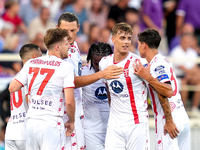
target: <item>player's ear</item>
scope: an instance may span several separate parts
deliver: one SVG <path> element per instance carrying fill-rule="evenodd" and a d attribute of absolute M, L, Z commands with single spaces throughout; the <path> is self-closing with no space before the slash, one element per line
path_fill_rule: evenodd
<path fill-rule="evenodd" d="M 56 24 L 56 28 L 59 28 L 58 24 L 57 26 Z"/>
<path fill-rule="evenodd" d="M 77 27 L 77 32 L 79 32 L 80 26 L 79 24 Z"/>
<path fill-rule="evenodd" d="M 114 45 L 115 40 L 114 36 L 112 36 L 111 39 Z"/>

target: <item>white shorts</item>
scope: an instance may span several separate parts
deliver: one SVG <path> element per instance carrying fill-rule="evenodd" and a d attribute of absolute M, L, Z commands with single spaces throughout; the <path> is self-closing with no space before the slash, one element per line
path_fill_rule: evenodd
<path fill-rule="evenodd" d="M 105 141 L 106 133 L 95 133 L 85 132 L 86 149 L 87 150 L 104 150 L 105 148 Z"/>
<path fill-rule="evenodd" d="M 156 150 L 190 150 L 190 126 L 191 125 L 187 124 L 179 127 L 177 127 L 179 131 L 179 132 L 178 136 L 174 139 L 172 139 L 168 133 L 165 136 L 163 132 L 161 133 L 157 133 L 156 136 Z"/>
<path fill-rule="evenodd" d="M 70 137 L 66 137 L 66 141 L 65 148 L 68 150 L 68 149 L 73 150 L 84 150 L 86 146 L 85 145 L 84 132 L 82 122 L 83 121 L 79 118 L 75 118 L 75 125 L 74 130 L 71 136 Z"/>
<path fill-rule="evenodd" d="M 105 143 L 105 150 L 145 150 L 149 149 L 149 131 L 148 124 L 146 121 L 145 123 L 141 123 L 129 126 L 119 127 L 107 127 L 107 131 Z"/>
<path fill-rule="evenodd" d="M 64 149 L 65 141 L 65 130 L 59 129 L 56 128 L 50 125 L 46 121 L 42 120 L 30 119 L 31 118 L 27 119 L 26 134 L 26 150 L 40 150 L 38 149 L 45 150 L 60 150 Z"/>
<path fill-rule="evenodd" d="M 26 140 L 5 140 L 5 150 L 26 150 Z"/>

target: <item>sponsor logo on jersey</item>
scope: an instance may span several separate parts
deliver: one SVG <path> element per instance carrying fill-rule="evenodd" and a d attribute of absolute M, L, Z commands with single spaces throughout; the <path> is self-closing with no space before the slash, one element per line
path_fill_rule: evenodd
<path fill-rule="evenodd" d="M 158 72 L 164 69 L 165 67 L 161 65 L 155 68 L 155 72 Z"/>
<path fill-rule="evenodd" d="M 144 63 L 143 67 L 147 67 L 149 65 L 145 64 Z"/>
<path fill-rule="evenodd" d="M 116 80 L 115 80 L 111 82 L 110 86 L 111 86 L 113 91 L 118 94 L 122 92 L 123 90 L 123 84 L 120 82 Z"/>
<path fill-rule="evenodd" d="M 170 102 L 171 112 L 173 112 L 173 111 L 176 107 L 175 103 L 174 102 Z"/>
<path fill-rule="evenodd" d="M 169 79 L 169 78 L 167 74 L 164 74 L 159 76 L 156 78 L 160 81 L 165 79 Z"/>
<path fill-rule="evenodd" d="M 106 87 L 100 86 L 102 87 L 97 88 L 95 91 L 95 96 L 99 99 L 103 100 L 107 99 L 107 91 Z"/>

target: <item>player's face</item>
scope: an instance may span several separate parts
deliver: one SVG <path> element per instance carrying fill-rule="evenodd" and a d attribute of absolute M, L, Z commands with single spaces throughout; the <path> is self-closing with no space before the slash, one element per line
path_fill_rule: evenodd
<path fill-rule="evenodd" d="M 142 42 L 138 41 L 138 49 L 141 57 L 144 58 L 146 57 L 146 54 L 144 48 L 145 44 L 144 46 L 145 43 L 140 43 Z"/>
<path fill-rule="evenodd" d="M 95 70 L 95 72 L 98 72 L 99 70 L 99 62 L 102 58 L 104 56 L 94 55 L 93 56 L 91 59 L 92 64 Z"/>
<path fill-rule="evenodd" d="M 68 51 L 70 47 L 69 41 L 68 41 L 67 37 L 65 37 L 62 42 L 63 43 L 59 44 L 60 48 L 59 46 L 60 50 L 60 56 L 63 60 L 64 59 L 68 57 Z"/>
<path fill-rule="evenodd" d="M 61 20 L 60 28 L 62 29 L 66 29 L 68 32 L 70 36 L 68 40 L 71 46 L 72 45 L 73 45 L 76 38 L 76 35 L 79 30 L 79 26 L 78 26 L 76 21 L 70 22 L 66 22 L 68 21 Z"/>
<path fill-rule="evenodd" d="M 129 48 L 131 44 L 131 41 L 132 35 L 128 33 L 127 34 L 123 31 L 118 31 L 116 35 L 112 37 L 112 41 L 114 44 L 114 49 L 118 52 L 122 54 L 124 53 L 128 53 L 129 52 Z"/>

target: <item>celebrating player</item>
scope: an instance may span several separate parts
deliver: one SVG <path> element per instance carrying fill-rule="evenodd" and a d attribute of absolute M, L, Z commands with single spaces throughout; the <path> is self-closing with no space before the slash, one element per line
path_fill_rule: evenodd
<path fill-rule="evenodd" d="M 101 80 L 99 80 L 94 83 L 87 86 L 82 87 L 83 92 L 83 96 L 84 120 L 84 129 L 86 145 L 86 149 L 89 150 L 104 150 L 105 146 L 105 139 L 108 120 L 109 114 L 109 106 L 107 96 L 107 92 L 104 82 L 103 84 Z M 87 57 L 87 62 L 91 62 L 91 65 L 87 65 L 82 68 L 82 75 L 89 75 L 99 71 L 99 61 L 100 61 L 102 57 L 107 56 L 113 53 L 112 49 L 110 45 L 105 43 L 99 43 L 95 44 L 96 43 L 92 44 L 89 50 Z"/>
<path fill-rule="evenodd" d="M 190 130 L 189 119 L 186 112 L 182 102 L 177 81 L 176 76 L 173 70 L 171 62 L 165 57 L 158 53 L 158 47 L 160 43 L 161 39 L 160 35 L 157 31 L 152 29 L 148 29 L 138 34 L 138 47 L 141 57 L 146 59 L 149 63 L 147 67 L 143 67 L 141 63 L 135 64 L 134 68 L 135 70 L 135 74 L 141 77 L 150 83 L 148 87 L 150 95 L 152 107 L 154 111 L 154 115 L 156 123 L 156 149 L 158 150 L 162 149 L 163 150 L 175 150 L 179 149 L 184 150 L 190 150 Z M 173 121 L 178 129 L 173 127 L 168 134 L 164 133 L 165 129 L 167 123 L 169 123 L 166 118 L 170 116 L 169 114 L 172 114 L 173 119 L 168 121 Z M 162 108 L 166 98 L 169 102 L 171 107 L 171 113 L 169 107 L 165 109 L 168 109 L 168 114 L 164 114 L 164 110 Z M 162 95 L 161 101 L 159 101 L 160 95 Z M 159 80 L 160 84 L 156 84 Z M 173 87 L 173 92 L 172 90 Z M 168 106 L 163 106 L 166 107 Z"/>
<path fill-rule="evenodd" d="M 81 76 L 81 72 L 82 64 L 81 60 L 80 51 L 77 44 L 75 40 L 76 39 L 76 35 L 79 30 L 79 26 L 80 28 L 78 17 L 73 13 L 67 12 L 65 13 L 64 13 L 59 17 L 57 27 L 60 28 L 65 29 L 68 31 L 69 35 L 69 42 L 71 46 L 71 47 L 68 52 L 68 57 L 66 60 L 73 64 L 75 71 L 76 75 L 75 80 L 75 85 L 76 89 L 74 90 L 75 96 L 76 105 L 75 120 L 75 129 L 71 137 L 67 137 L 67 140 L 66 147 L 70 147 L 73 149 L 84 149 L 85 147 L 85 143 L 82 122 L 80 118 L 82 118 L 81 114 L 82 110 L 82 89 L 78 87 L 84 87 L 82 86 L 88 85 L 97 81 L 102 78 L 108 78 L 106 79 L 113 78 L 117 78 L 117 75 L 121 74 L 122 70 L 122 69 L 115 66 L 108 67 L 105 71 L 101 71 L 94 74 L 92 74 L 85 76 Z M 68 116 L 64 116 L 64 121 L 66 121 Z"/>
<path fill-rule="evenodd" d="M 57 150 L 64 149 L 65 143 L 65 133 L 67 137 L 72 134 L 74 127 L 74 115 L 75 111 L 74 90 L 74 69 L 72 65 L 68 62 L 61 60 L 68 57 L 68 50 L 70 47 L 68 40 L 68 34 L 67 30 L 63 30 L 58 28 L 56 29 L 49 29 L 46 34 L 44 38 L 44 42 L 46 46 L 49 50 L 49 54 L 46 56 L 28 60 L 20 72 L 11 83 L 8 90 L 12 93 L 18 90 L 23 86 L 28 84 L 28 92 L 30 100 L 29 108 L 27 114 L 26 139 L 26 149 L 31 150 L 46 149 L 50 149 Z M 64 104 L 63 95 L 65 95 L 66 112 L 68 116 L 69 120 L 64 124 L 67 128 L 66 134 L 64 128 L 63 116 L 64 112 Z"/>
<path fill-rule="evenodd" d="M 28 104 L 26 100 L 26 97 L 28 93 L 28 87 L 23 87 L 18 91 L 10 94 L 11 114 L 11 116 L 8 123 L 6 128 L 5 139 L 5 149 L 14 150 L 26 150 L 26 139 L 25 132 L 26 126 L 25 128 L 26 122 L 26 115 L 28 108 Z M 38 46 L 33 44 L 24 44 L 26 45 L 22 46 L 19 52 L 21 58 L 23 63 L 23 66 L 29 59 L 33 58 L 40 57 L 42 54 Z"/>
<path fill-rule="evenodd" d="M 149 145 L 148 140 L 149 135 L 148 124 L 147 99 L 147 89 L 142 79 L 132 73 L 134 68 L 133 67 L 133 63 L 142 58 L 130 52 L 129 49 L 131 42 L 132 32 L 133 34 L 132 28 L 128 25 L 124 23 L 118 23 L 113 27 L 112 32 L 112 41 L 114 44 L 114 54 L 106 57 L 102 58 L 99 64 L 100 70 L 104 70 L 107 66 L 114 65 L 119 66 L 124 68 L 123 74 L 119 75 L 119 79 L 104 80 L 107 86 L 108 93 L 110 96 L 110 113 L 109 117 L 107 130 L 105 144 L 105 150 L 114 150 L 118 149 L 125 150 L 143 150 L 147 149 Z"/>

